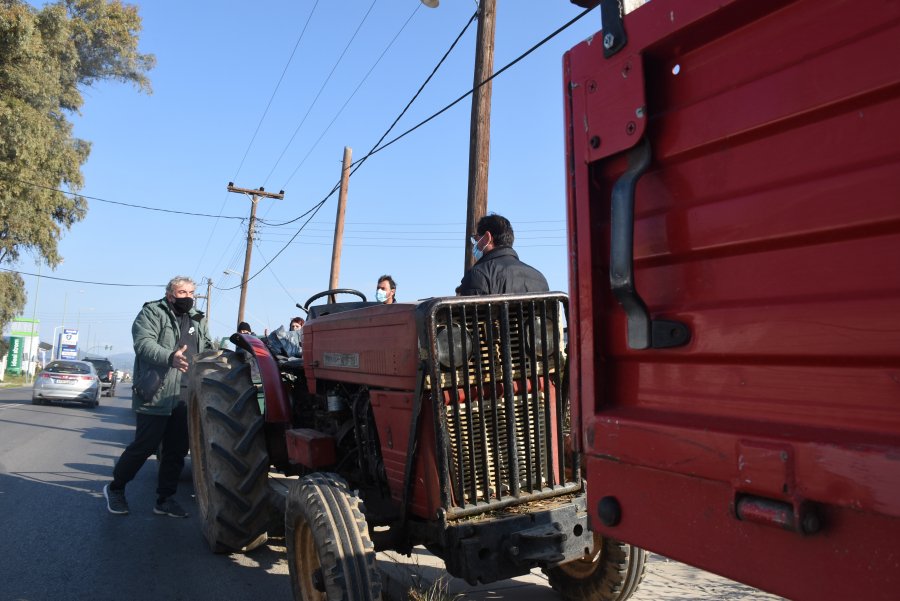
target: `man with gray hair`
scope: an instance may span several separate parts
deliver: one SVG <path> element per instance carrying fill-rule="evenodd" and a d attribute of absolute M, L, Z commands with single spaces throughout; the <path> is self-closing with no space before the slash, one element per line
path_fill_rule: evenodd
<path fill-rule="evenodd" d="M 185 388 L 187 383 L 182 384 L 182 375 L 186 372 L 194 355 L 212 347 L 203 313 L 192 308 L 196 284 L 188 277 L 178 275 L 168 283 L 164 298 L 145 303 L 131 327 L 136 357 L 133 372 L 132 405 L 136 415 L 135 440 L 125 449 L 114 468 L 112 481 L 103 488 L 109 513 L 122 515 L 130 513 L 124 487 L 134 478 L 149 456 L 161 448 L 157 493 L 154 513 L 174 517 L 188 517 L 174 497 L 189 445 Z"/>

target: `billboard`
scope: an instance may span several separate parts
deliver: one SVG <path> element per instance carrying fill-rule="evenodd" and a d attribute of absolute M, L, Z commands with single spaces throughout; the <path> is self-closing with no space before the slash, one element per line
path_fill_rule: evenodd
<path fill-rule="evenodd" d="M 78 338 L 78 329 L 65 328 L 60 334 L 57 346 L 58 350 L 57 359 L 66 359 L 77 360 Z"/>
<path fill-rule="evenodd" d="M 21 373 L 22 371 L 23 346 L 24 338 L 20 336 L 11 336 L 9 338 L 9 348 L 6 372 L 17 375 Z"/>

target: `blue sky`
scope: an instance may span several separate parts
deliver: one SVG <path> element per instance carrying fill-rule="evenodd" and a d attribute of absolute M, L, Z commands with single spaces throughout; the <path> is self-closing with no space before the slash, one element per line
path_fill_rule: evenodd
<path fill-rule="evenodd" d="M 260 199 L 257 216 L 270 224 L 293 220 L 323 200 L 339 180 L 344 145 L 352 147 L 354 161 L 363 157 L 395 119 L 476 10 L 474 0 L 443 0 L 436 10 L 410 0 L 306 0 L 270 2 L 157 0 L 137 3 L 144 22 L 140 50 L 157 55 L 157 66 L 150 74 L 154 93 L 147 96 L 124 84 L 105 83 L 86 90 L 82 115 L 73 116 L 76 135 L 93 143 L 81 194 L 116 202 L 241 219 L 184 216 L 90 200 L 88 217 L 65 233 L 59 248 L 65 262 L 52 273 L 44 265 L 42 275 L 107 284 L 149 285 L 128 287 L 55 281 L 24 275 L 29 299 L 23 317 L 40 319 L 42 339 L 49 341 L 54 326 L 79 327 L 82 348 L 111 345 L 114 353 L 131 351 L 130 325 L 143 302 L 163 296 L 163 286 L 173 275 L 190 275 L 203 295 L 211 278 L 211 331 L 216 338 L 229 335 L 236 326 L 240 277 L 223 273 L 242 270 L 250 202 L 245 196 L 226 192 L 226 184 L 286 192 L 283 200 Z M 471 103 L 468 99 L 369 159 L 350 179 L 339 286 L 359 289 L 372 298 L 378 275 L 393 274 L 400 302 L 452 294 L 462 275 Z M 601 28 L 597 9 L 494 80 L 488 209 L 512 220 L 520 257 L 545 273 L 553 290 L 567 290 L 562 85 L 562 53 Z M 280 326 L 302 312 L 293 307 L 328 286 L 337 195 L 333 195 L 289 245 L 306 218 L 284 226 L 260 225 L 252 263 L 245 317 L 257 333 Z M 566 0 L 498 0 L 494 70 L 499 69 L 583 10 Z M 475 23 L 387 139 L 393 139 L 471 89 L 476 27 Z M 36 274 L 37 263 L 26 255 L 17 268 Z"/>

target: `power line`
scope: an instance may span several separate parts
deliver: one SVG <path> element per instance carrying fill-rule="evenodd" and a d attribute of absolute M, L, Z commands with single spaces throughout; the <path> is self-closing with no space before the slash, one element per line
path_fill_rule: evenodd
<path fill-rule="evenodd" d="M 300 123 L 294 131 L 263 183 L 266 184 L 302 127 L 312 110 L 337 68 L 340 64 L 350 46 L 353 42 L 374 7 L 377 0 L 373 1 L 345 47 L 326 78 L 306 112 Z"/>
<path fill-rule="evenodd" d="M 425 86 L 476 17 L 477 11 L 473 15 L 435 68 L 398 117 L 369 152 L 361 158 L 353 163 L 353 168 L 350 173 L 352 175 L 372 155 L 383 150 L 434 119 L 448 110 L 469 96 L 477 89 L 489 82 L 503 73 L 582 18 L 594 9 L 585 10 L 534 45 L 526 51 L 497 71 L 491 76 L 446 106 L 382 146 L 378 146 L 396 124 Z M 302 218 L 302 216 L 282 223 L 273 223 L 267 224 L 273 227 L 278 227 L 290 224 Z M 337 185 L 324 201 L 335 192 Z"/>
<path fill-rule="evenodd" d="M 432 115 L 388 142 L 382 146 L 375 148 L 357 162 L 359 165 L 374 154 L 383 150 L 429 122 L 445 112 L 472 94 L 478 89 L 486 84 L 525 58 L 537 49 L 582 18 L 593 9 L 589 8 L 584 11 L 549 35 L 503 67 L 492 75 L 452 102 Z"/>
<path fill-rule="evenodd" d="M 166 283 L 160 284 L 131 284 L 111 283 L 71 279 L 45 275 L 4 268 L 0 268 L 2 271 L 41 278 L 68 282 L 95 285 L 117 287 L 165 287 Z"/>
<path fill-rule="evenodd" d="M 435 118 L 474 92 L 474 90 L 492 80 L 516 64 L 590 12 L 590 8 L 585 10 L 526 51 L 465 94 L 449 105 L 379 148 L 378 145 L 391 130 L 399 118 L 388 129 L 376 145 L 363 157 L 356 164 L 349 174 L 352 175 L 373 154 L 386 148 Z M 310 210 L 295 219 L 279 224 L 269 224 L 273 226 L 281 226 L 297 221 L 306 215 L 312 213 L 303 225 L 285 245 L 259 270 L 247 280 L 248 282 L 256 277 L 286 250 L 325 203 L 339 189 L 340 183 L 339 181 L 326 196 Z M 477 11 L 463 29 L 460 35 L 435 68 L 437 69 L 461 37 L 465 31 L 477 15 Z M 400 116 L 405 112 L 421 91 L 421 87 Z"/>
<path fill-rule="evenodd" d="M 18 179 L 14 181 L 34 187 L 57 192 L 68 195 L 76 196 L 100 202 L 140 209 L 168 213 L 191 216 L 216 218 L 245 220 L 247 217 L 239 216 L 227 216 L 188 212 L 134 204 L 111 200 L 77 193 Z"/>
<path fill-rule="evenodd" d="M 451 45 L 441 58 L 433 69 L 431 73 L 421 85 L 415 94 L 373 147 L 368 154 L 354 164 L 356 165 L 349 174 L 352 175 L 365 161 L 367 157 L 371 155 L 373 151 L 378 145 L 390 132 L 420 94 L 455 47 L 477 15 L 477 10 L 468 21 Z M 341 186 L 339 181 L 321 202 L 324 203 Z M 275 227 L 283 226 L 297 221 L 303 217 L 303 214 L 299 217 L 282 223 L 268 225 Z M 281 188 L 284 189 L 289 181 Z"/>
<path fill-rule="evenodd" d="M 277 83 L 271 95 L 264 111 L 259 121 L 232 180 L 235 181 L 248 155 L 253 143 L 268 112 L 296 52 L 309 24 L 318 4 L 318 0 L 316 1 L 306 21 Z"/>
<path fill-rule="evenodd" d="M 310 215 L 306 222 L 301 226 L 290 240 L 262 267 L 245 281 L 243 281 L 236 286 L 229 288 L 223 288 L 219 290 L 233 290 L 239 288 L 244 284 L 256 278 L 263 271 L 288 248 L 295 238 L 302 232 L 305 227 L 315 216 L 328 199 L 333 195 L 337 188 L 334 188 L 329 194 L 305 213 L 297 218 L 299 219 L 306 215 Z"/>
<path fill-rule="evenodd" d="M 350 174 L 352 175 L 371 155 L 375 153 L 379 145 L 395 126 L 433 77 L 465 33 L 471 24 L 477 17 L 478 11 L 476 10 L 448 49 L 438 62 L 432 71 L 397 117 L 366 155 L 354 163 L 355 165 Z"/>
<path fill-rule="evenodd" d="M 357 85 L 353 91 L 337 112 L 331 121 L 325 128 L 310 149 L 290 175 L 286 181 L 285 185 L 291 181 L 296 173 L 300 169 L 341 114 L 377 66 L 388 51 L 396 41 L 422 5 L 417 3 L 412 12 Z"/>

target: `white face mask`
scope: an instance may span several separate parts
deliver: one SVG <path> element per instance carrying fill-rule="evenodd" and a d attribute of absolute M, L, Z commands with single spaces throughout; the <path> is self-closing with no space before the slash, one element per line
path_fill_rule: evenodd
<path fill-rule="evenodd" d="M 377 289 L 375 295 L 376 301 L 380 303 L 384 303 L 387 299 L 387 293 L 382 289 Z"/>

